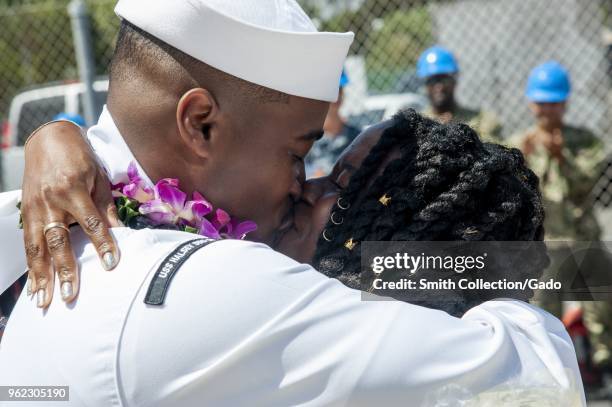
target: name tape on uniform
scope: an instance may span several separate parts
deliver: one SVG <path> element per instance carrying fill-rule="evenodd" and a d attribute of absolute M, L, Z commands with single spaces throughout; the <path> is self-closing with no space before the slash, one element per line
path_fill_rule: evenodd
<path fill-rule="evenodd" d="M 183 243 L 173 250 L 164 260 L 158 268 L 149 286 L 144 302 L 149 305 L 162 305 L 164 301 L 171 280 L 180 268 L 189 258 L 193 254 L 200 249 L 216 241 L 215 239 L 205 238 L 200 238 Z"/>

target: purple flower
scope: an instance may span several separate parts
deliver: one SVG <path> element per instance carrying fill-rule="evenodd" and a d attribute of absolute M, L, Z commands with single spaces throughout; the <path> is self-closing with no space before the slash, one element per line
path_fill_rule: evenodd
<path fill-rule="evenodd" d="M 159 224 L 180 224 L 188 225 L 195 228 L 200 228 L 203 217 L 212 211 L 212 205 L 200 194 L 196 192 L 193 193 L 194 200 L 186 201 L 187 195 L 178 188 L 178 180 L 166 178 L 159 181 L 154 188 L 154 193 L 155 199 L 142 204 L 139 209 L 140 213 L 148 217 Z"/>
<path fill-rule="evenodd" d="M 216 239 L 226 238 L 235 239 L 244 239 L 247 234 L 257 229 L 257 225 L 251 221 L 240 222 L 235 219 L 232 219 L 228 213 L 221 209 L 217 209 L 214 213 L 212 220 L 209 220 L 203 217 L 199 230 L 199 234 Z"/>
<path fill-rule="evenodd" d="M 214 214 L 214 216 L 212 220 L 212 224 L 214 225 L 217 230 L 222 231 L 225 227 L 226 225 L 230 223 L 231 219 L 231 218 L 227 212 L 222 209 L 217 209 Z"/>
<path fill-rule="evenodd" d="M 139 202 L 138 211 L 157 225 L 177 225 L 182 226 L 189 230 L 197 230 L 201 235 L 216 239 L 226 238 L 239 239 L 244 239 L 247 234 L 257 229 L 257 225 L 251 221 L 239 222 L 231 217 L 226 211 L 218 208 L 213 213 L 213 206 L 197 191 L 193 193 L 193 199 L 187 202 L 187 194 L 179 189 L 179 180 L 170 178 L 162 179 L 152 188 L 145 183 L 138 173 L 136 163 L 132 162 L 127 169 L 128 184 L 120 183 L 112 186 L 113 196 L 125 196 Z"/>
<path fill-rule="evenodd" d="M 200 226 L 198 230 L 198 234 L 214 239 L 219 239 L 222 237 L 221 236 L 218 230 L 208 219 L 204 218 L 202 218 Z"/>
<path fill-rule="evenodd" d="M 155 199 L 161 200 L 161 201 L 170 206 L 171 210 L 177 215 L 183 210 L 187 195 L 178 188 L 178 180 L 166 178 L 157 182 L 154 188 Z"/>
<path fill-rule="evenodd" d="M 122 191 L 126 184 L 124 183 L 119 183 L 117 184 L 111 184 L 111 192 L 113 197 L 121 197 L 125 196 Z"/>
<path fill-rule="evenodd" d="M 117 184 L 121 187 L 121 191 L 124 195 L 141 203 L 145 203 L 154 199 L 153 191 L 139 175 L 135 162 L 131 162 L 128 168 L 127 176 L 128 175 L 128 184 Z"/>
<path fill-rule="evenodd" d="M 257 229 L 257 225 L 251 221 L 238 222 L 237 220 L 231 218 L 227 212 L 221 209 L 216 209 L 212 224 L 218 232 L 221 238 L 244 239 L 247 234 Z"/>
<path fill-rule="evenodd" d="M 156 199 L 142 204 L 138 209 L 141 214 L 146 216 L 150 219 L 157 224 L 176 224 L 178 220 L 178 216 L 174 212 L 172 206 L 165 202 L 160 199 Z"/>
<path fill-rule="evenodd" d="M 205 216 L 212 211 L 212 206 L 201 194 L 194 190 L 193 196 L 193 200 L 185 202 L 183 210 L 178 215 L 189 225 L 196 228 L 199 228 L 201 223 Z"/>
<path fill-rule="evenodd" d="M 252 221 L 248 221 L 238 222 L 237 220 L 233 220 L 226 226 L 229 226 L 227 233 L 226 233 L 229 238 L 243 240 L 247 234 L 257 229 L 257 224 Z"/>

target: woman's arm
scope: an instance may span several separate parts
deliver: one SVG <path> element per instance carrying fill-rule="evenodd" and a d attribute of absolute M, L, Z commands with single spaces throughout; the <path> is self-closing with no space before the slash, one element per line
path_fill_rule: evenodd
<path fill-rule="evenodd" d="M 112 270 L 119 260 L 119 252 L 108 230 L 111 226 L 120 226 L 110 191 L 108 178 L 97 163 L 95 156 L 79 127 L 68 121 L 51 123 L 35 131 L 25 146 L 25 167 L 21 206 L 23 222 L 25 251 L 33 292 L 37 297 L 37 305 L 45 309 L 52 300 L 55 273 L 57 273 L 64 301 L 69 302 L 76 298 L 79 284 L 77 263 L 71 247 L 69 233 L 61 227 L 51 228 L 44 232 L 46 226 L 53 223 L 69 225 L 76 220 L 95 245 L 105 269 Z"/>

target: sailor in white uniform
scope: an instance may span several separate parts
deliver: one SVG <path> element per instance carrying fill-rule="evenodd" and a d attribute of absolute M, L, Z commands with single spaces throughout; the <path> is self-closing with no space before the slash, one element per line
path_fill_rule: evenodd
<path fill-rule="evenodd" d="M 384 406 L 429 406 L 462 403 L 469 405 L 586 405 L 573 346 L 561 322 L 533 306 L 516 301 L 491 301 L 469 310 L 461 320 L 439 311 L 394 301 L 362 301 L 362 294 L 259 243 L 235 240 L 210 241 L 184 232 L 116 228 L 111 231 L 123 255 L 120 263 L 112 273 L 103 269 L 96 251 L 81 230 L 72 230 L 71 237 L 81 271 L 80 297 L 71 305 L 54 300 L 45 312 L 35 306 L 36 299 L 23 294 L 16 305 L 0 346 L 0 385 L 69 386 L 70 402 L 45 402 L 40 405 L 109 406 Z M 19 191 L 0 195 L 0 255 L 5 266 L 0 276 L 0 291 L 4 290 L 26 267 L 17 224 Z M 135 160 L 109 112 L 105 108 L 97 125 L 87 132 L 90 143 L 114 183 L 122 181 L 129 163 Z M 176 9 L 201 30 L 208 25 L 189 18 L 205 8 L 210 26 L 227 24 L 229 6 L 220 14 L 211 8 L 194 6 L 213 2 L 191 0 L 169 4 L 166 0 L 147 0 L 145 9 L 137 0 L 119 0 L 118 14 L 157 36 L 155 21 L 138 18 L 157 7 L 176 17 Z M 319 85 L 307 88 L 312 97 L 325 101 L 338 79 L 333 73 L 321 74 Z M 268 83 L 269 87 L 293 94 L 295 83 Z M 60 298 L 60 284 L 55 284 L 55 298 Z M 292 8 L 294 1 L 279 2 Z M 242 78 L 252 78 L 246 70 Z"/>
<path fill-rule="evenodd" d="M 548 313 L 518 301 L 490 301 L 468 311 L 461 320 L 442 312 L 396 301 L 362 301 L 361 294 L 259 243 L 229 239 L 199 246 L 176 273 L 166 291 L 162 291 L 163 305 L 149 305 L 145 301 L 155 285 L 166 257 L 195 236 L 178 231 L 112 229 L 123 255 L 116 271 L 105 272 L 92 245 L 80 231 L 72 234 L 82 272 L 81 293 L 73 307 L 55 300 L 45 313 L 35 306 L 35 300 L 23 294 L 13 312 L 0 348 L 0 385 L 69 386 L 70 400 L 56 405 L 93 406 L 315 406 L 335 405 L 356 406 L 434 406 L 444 402 L 466 401 L 467 405 L 539 405 L 577 406 L 585 404 L 573 346 L 561 322 Z M 15 202 L 2 195 L 4 212 Z M 2 219 L 17 222 L 16 214 Z M 94 140 L 99 126 L 89 133 Z"/>
<path fill-rule="evenodd" d="M 22 295 L 14 310 L 0 348 L 0 385 L 69 386 L 70 400 L 56 405 L 93 406 L 250 406 L 337 405 L 430 406 L 460 400 L 477 405 L 543 405 L 544 401 L 560 406 L 585 405 L 572 343 L 560 321 L 539 309 L 517 301 L 493 301 L 471 309 L 461 320 L 436 310 L 394 301 L 362 301 L 361 294 L 261 244 L 233 239 L 211 243 L 180 231 L 112 229 L 124 256 L 114 272 L 104 271 L 94 249 L 82 232 L 72 233 L 82 272 L 81 294 L 73 307 L 54 300 L 46 313 L 35 307 L 35 299 Z M 131 159 L 106 113 L 99 124 L 89 135 L 94 144 L 98 133 L 113 137 L 107 151 L 122 154 L 127 163 Z M 169 254 L 191 255 L 175 273 L 169 286 L 159 285 L 161 271 Z M 12 232 L 18 215 L 6 213 L 15 205 L 17 194 L 1 194 L 3 234 Z"/>

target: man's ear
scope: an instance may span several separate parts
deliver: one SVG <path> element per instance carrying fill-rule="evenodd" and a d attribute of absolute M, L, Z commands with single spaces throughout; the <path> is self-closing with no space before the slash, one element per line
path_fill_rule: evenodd
<path fill-rule="evenodd" d="M 176 117 L 179 133 L 186 145 L 194 151 L 198 156 L 205 157 L 209 155 L 211 134 L 216 125 L 219 115 L 219 110 L 218 105 L 212 94 L 208 90 L 201 88 L 194 88 L 185 93 L 179 101 L 177 106 Z"/>

